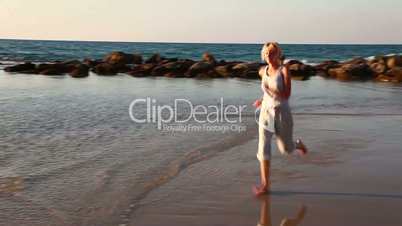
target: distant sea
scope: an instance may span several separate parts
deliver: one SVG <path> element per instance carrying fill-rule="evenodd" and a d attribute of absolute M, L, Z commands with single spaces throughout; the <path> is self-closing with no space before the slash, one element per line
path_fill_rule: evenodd
<path fill-rule="evenodd" d="M 0 39 L 0 61 L 22 61 L 45 62 L 49 61 L 91 58 L 101 58 L 107 53 L 113 51 L 123 51 L 129 53 L 139 53 L 146 57 L 154 53 L 159 53 L 166 57 L 173 57 L 193 59 L 199 59 L 202 53 L 207 51 L 213 54 L 216 58 L 227 60 L 258 61 L 260 49 L 262 44 L 218 44 L 196 43 L 154 43 L 132 42 L 109 42 L 87 41 L 50 41 L 28 40 L 12 40 Z M 288 59 L 297 59 L 307 63 L 317 63 L 324 60 L 346 60 L 356 56 L 367 57 L 371 57 L 377 55 L 402 54 L 402 45 L 349 45 L 327 44 L 281 44 L 285 54 Z"/>

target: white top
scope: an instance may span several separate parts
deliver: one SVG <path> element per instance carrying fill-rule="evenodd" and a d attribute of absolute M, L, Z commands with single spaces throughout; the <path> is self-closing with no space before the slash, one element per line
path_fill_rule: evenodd
<path fill-rule="evenodd" d="M 275 107 L 288 103 L 287 99 L 283 99 L 279 96 L 278 96 L 268 90 L 272 90 L 278 92 L 282 92 L 284 88 L 284 84 L 282 72 L 282 65 L 275 74 L 270 76 L 268 73 L 268 66 L 267 66 L 261 83 L 261 87 L 264 93 L 263 100 L 261 105 L 261 109 L 259 125 L 264 127 L 264 129 L 269 131 L 273 133 L 275 132 Z"/>
<path fill-rule="evenodd" d="M 280 98 L 282 97 L 276 95 L 268 91 L 270 90 L 278 92 L 282 92 L 284 88 L 284 84 L 282 70 L 282 66 L 276 70 L 278 71 L 273 75 L 269 75 L 268 72 L 268 66 L 266 66 L 265 71 L 265 73 L 262 79 L 261 86 L 262 89 L 264 93 L 263 99 L 262 106 L 263 107 L 273 108 L 282 104 L 288 100 L 284 99 Z"/>

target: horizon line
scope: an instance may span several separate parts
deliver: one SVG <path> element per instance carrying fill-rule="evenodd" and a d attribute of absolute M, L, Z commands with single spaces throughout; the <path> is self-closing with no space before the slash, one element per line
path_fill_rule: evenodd
<path fill-rule="evenodd" d="M 119 43 L 149 43 L 172 44 L 225 44 L 248 45 L 254 45 L 258 44 L 259 45 L 265 42 L 210 42 L 178 41 L 130 41 L 108 40 L 86 40 L 64 39 L 46 39 L 24 38 L 0 38 L 0 40 L 24 41 L 46 41 L 53 42 L 51 41 L 58 42 L 96 42 Z M 292 42 L 279 42 L 280 44 L 289 45 L 402 45 L 402 43 L 357 43 L 347 42 L 343 43 L 341 42 L 337 43 L 331 42 L 298 42 L 300 43 Z"/>

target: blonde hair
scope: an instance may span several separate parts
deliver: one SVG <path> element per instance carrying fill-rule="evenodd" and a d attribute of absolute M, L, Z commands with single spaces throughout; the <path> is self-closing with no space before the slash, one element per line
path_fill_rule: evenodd
<path fill-rule="evenodd" d="M 276 42 L 268 42 L 264 44 L 261 50 L 261 57 L 262 61 L 265 61 L 265 58 L 268 53 L 270 47 L 274 48 L 277 52 L 277 59 L 279 64 L 281 64 L 283 59 L 282 52 L 282 51 L 278 43 Z"/>

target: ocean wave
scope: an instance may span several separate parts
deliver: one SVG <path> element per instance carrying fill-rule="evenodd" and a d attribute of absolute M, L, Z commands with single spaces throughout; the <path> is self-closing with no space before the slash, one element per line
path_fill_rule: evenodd
<path fill-rule="evenodd" d="M 312 61 L 308 59 L 301 59 L 287 58 L 289 59 L 285 59 L 284 62 L 285 64 L 292 60 L 296 60 L 302 62 L 304 64 L 306 64 L 314 66 L 318 65 L 319 63 L 323 61 L 323 60 L 318 62 L 316 61 Z"/>
<path fill-rule="evenodd" d="M 402 51 L 401 53 L 396 53 L 384 54 L 384 56 L 389 57 L 391 56 L 402 55 Z M 373 60 L 379 55 L 373 56 L 375 55 L 367 57 L 366 57 L 363 59 L 369 60 Z"/>

